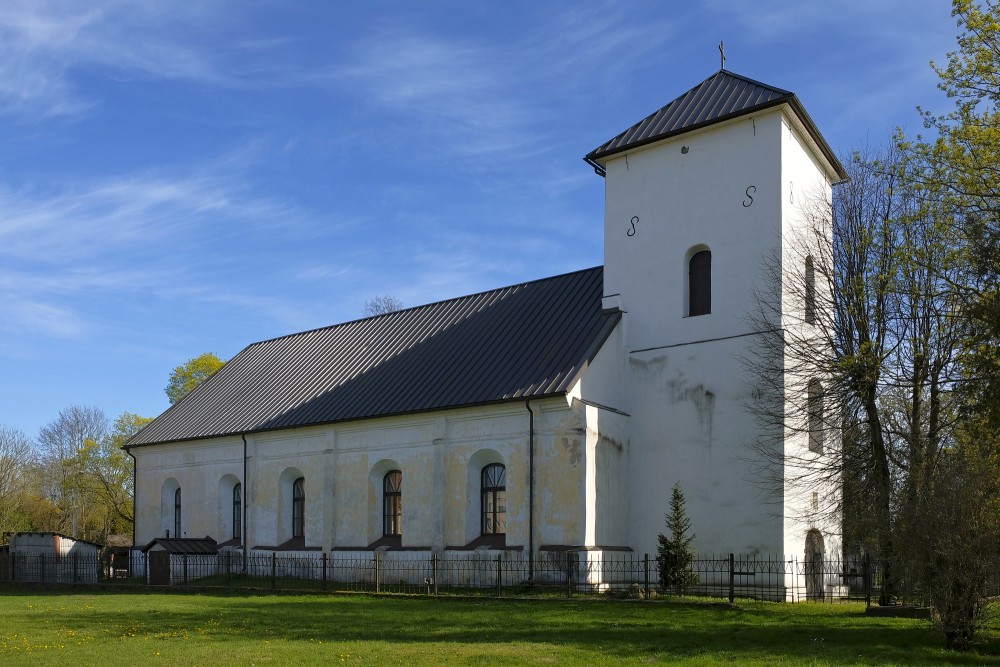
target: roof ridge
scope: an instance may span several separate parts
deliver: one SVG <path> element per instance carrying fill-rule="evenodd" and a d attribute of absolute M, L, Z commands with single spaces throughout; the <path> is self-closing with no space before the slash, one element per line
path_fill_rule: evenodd
<path fill-rule="evenodd" d="M 711 75 L 591 151 L 583 158 L 601 174 L 604 166 L 597 161 L 619 153 L 759 110 L 798 100 L 794 93 L 728 70 L 720 69 Z M 748 99 L 741 95 L 733 100 L 721 100 L 719 96 L 734 87 L 743 85 L 758 89 L 757 93 Z"/>
<path fill-rule="evenodd" d="M 751 84 L 776 91 L 784 95 L 796 95 L 792 91 L 774 86 L 732 71 L 724 69 L 720 69 L 713 75 L 709 79 L 713 78 L 721 74 L 740 79 Z"/>
<path fill-rule="evenodd" d="M 335 329 L 341 327 L 366 321 L 400 314 L 482 296 L 539 283 L 597 270 L 603 269 L 603 264 L 551 276 L 544 277 L 491 289 L 439 300 L 384 313 L 354 319 L 295 332 L 253 342 L 245 346 L 241 352 L 256 346 L 302 335 Z"/>

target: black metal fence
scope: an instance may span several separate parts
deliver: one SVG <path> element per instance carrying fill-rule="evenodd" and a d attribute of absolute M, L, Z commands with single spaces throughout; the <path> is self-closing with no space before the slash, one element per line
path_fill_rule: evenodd
<path fill-rule="evenodd" d="M 692 596 L 729 600 L 745 598 L 792 602 L 850 600 L 872 602 L 880 597 L 885 563 L 868 557 L 802 559 L 730 554 L 697 558 L 678 576 L 667 577 L 673 584 L 662 586 L 658 564 L 651 556 L 620 552 L 561 551 L 544 553 L 533 559 L 520 552 L 433 553 L 429 552 L 277 552 L 225 550 L 213 555 L 130 552 L 99 556 L 8 553 L 0 556 L 0 580 L 68 584 L 119 583 L 240 589 L 306 590 L 380 592 L 435 595 L 546 596 L 603 595 L 644 599 L 662 596 Z"/>

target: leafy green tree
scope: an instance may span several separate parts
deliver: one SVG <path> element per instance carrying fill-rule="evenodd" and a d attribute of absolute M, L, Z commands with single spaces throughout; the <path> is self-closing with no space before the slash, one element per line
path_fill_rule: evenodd
<path fill-rule="evenodd" d="M 673 590 L 679 595 L 683 595 L 690 587 L 698 583 L 699 577 L 691 568 L 697 552 L 691 547 L 695 534 L 688 534 L 691 524 L 690 520 L 686 513 L 685 500 L 680 484 L 676 483 L 673 488 L 670 504 L 670 511 L 666 516 L 666 524 L 668 535 L 658 534 L 657 560 L 660 586 L 664 591 Z"/>
<path fill-rule="evenodd" d="M 900 145 L 907 158 L 905 176 L 918 187 L 924 205 L 951 234 L 951 254 L 942 263 L 948 273 L 948 286 L 955 304 L 948 314 L 958 322 L 962 333 L 956 360 L 963 377 L 952 386 L 954 409 L 962 418 L 952 441 L 944 443 L 935 466 L 926 470 L 924 487 L 909 525 L 905 564 L 934 607 L 950 649 L 967 650 L 980 621 L 985 599 L 985 574 L 996 568 L 1000 545 L 1000 387 L 1000 168 L 1000 9 L 996 0 L 953 0 L 953 13 L 959 28 L 958 49 L 947 56 L 947 65 L 936 68 L 940 89 L 956 102 L 953 110 L 943 115 L 924 114 L 925 127 L 937 136 L 907 141 L 900 133 Z"/>
<path fill-rule="evenodd" d="M 102 540 L 111 534 L 130 534 L 134 522 L 133 503 L 133 461 L 122 448 L 126 441 L 153 420 L 126 411 L 117 419 L 111 432 L 99 441 L 88 440 L 77 454 L 77 465 L 86 479 L 88 487 L 94 498 L 96 524 Z"/>
<path fill-rule="evenodd" d="M 990 592 L 989 583 L 996 573 L 997 557 L 1000 552 L 1000 448 L 986 418 L 969 416 L 963 423 L 953 444 L 943 452 L 931 474 L 931 483 L 922 498 L 918 522 L 914 522 L 907 545 L 907 564 L 911 569 L 910 576 L 934 609 L 937 621 L 945 635 L 947 647 L 954 650 L 969 650 L 977 628 L 983 623 Z"/>
<path fill-rule="evenodd" d="M 26 510 L 29 505 L 30 474 L 34 458 L 31 441 L 24 433 L 16 429 L 0 425 L 0 534 L 31 528 L 26 522 Z"/>
<path fill-rule="evenodd" d="M 948 54 L 946 66 L 935 68 L 940 78 L 938 87 L 956 102 L 952 111 L 940 116 L 924 113 L 925 126 L 938 135 L 930 140 L 900 141 L 909 158 L 909 177 L 920 185 L 925 199 L 951 227 L 955 246 L 954 264 L 962 269 L 953 289 L 960 304 L 959 313 L 966 333 L 961 360 L 969 380 L 963 386 L 965 402 L 990 416 L 992 430 L 1000 429 L 1000 256 L 1000 90 L 1000 12 L 997 1 L 954 0 L 953 13 L 959 27 L 958 50 Z"/>
<path fill-rule="evenodd" d="M 188 360 L 185 364 L 175 368 L 170 375 L 169 382 L 165 390 L 171 404 L 175 404 L 222 367 L 226 362 L 222 360 L 213 353 L 209 352 Z"/>

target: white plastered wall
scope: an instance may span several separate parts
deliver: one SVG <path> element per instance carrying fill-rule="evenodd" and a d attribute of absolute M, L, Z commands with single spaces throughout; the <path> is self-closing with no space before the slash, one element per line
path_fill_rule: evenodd
<path fill-rule="evenodd" d="M 803 284 L 806 255 L 812 255 L 817 263 L 822 256 L 830 257 L 829 247 L 822 249 L 818 245 L 832 243 L 832 176 L 817 158 L 815 146 L 797 119 L 786 114 L 782 118 L 782 160 L 785 175 L 782 180 L 782 255 L 784 283 L 782 293 L 783 327 L 798 338 L 814 338 L 818 353 L 824 352 L 821 326 L 806 323 Z M 839 430 L 824 427 L 824 451 L 820 455 L 809 451 L 808 423 L 788 430 L 785 443 L 786 459 L 791 462 L 785 470 L 784 531 L 785 552 L 788 557 L 801 559 L 805 557 L 806 537 L 810 530 L 819 530 L 827 554 L 839 554 L 841 546 L 841 530 L 839 513 L 841 486 L 832 471 L 839 467 L 831 459 L 840 455 Z M 823 371 L 812 370 L 800 360 L 789 358 L 786 364 L 786 413 L 790 419 L 806 420 L 807 387 L 810 379 L 818 380 L 828 391 L 830 385 Z M 817 318 L 830 316 L 823 305 L 830 302 L 831 285 L 825 280 L 823 271 L 816 271 L 816 284 L 818 309 Z M 826 400 L 826 425 L 838 423 L 836 416 L 829 413 L 833 406 Z"/>
<path fill-rule="evenodd" d="M 750 450 L 756 427 L 748 400 L 753 390 L 740 357 L 750 353 L 755 332 L 746 319 L 765 274 L 763 263 L 779 257 L 787 225 L 795 223 L 789 208 L 789 183 L 829 182 L 802 145 L 789 142 L 788 107 L 779 107 L 669 139 L 609 160 L 606 166 L 605 303 L 623 309 L 623 346 L 626 360 L 618 407 L 630 415 L 629 512 L 629 543 L 636 551 L 654 553 L 657 533 L 662 532 L 673 484 L 681 483 L 699 552 L 781 554 L 802 550 L 803 525 L 791 522 L 789 499 L 760 482 L 760 463 Z M 712 251 L 712 306 L 710 315 L 687 317 L 687 260 L 700 248 Z M 779 468 L 765 473 L 780 481 L 784 472 Z"/>
<path fill-rule="evenodd" d="M 183 536 L 228 539 L 219 529 L 232 520 L 221 515 L 227 504 L 219 499 L 222 480 L 239 479 L 247 491 L 246 539 L 251 546 L 277 546 L 290 537 L 290 483 L 299 472 L 305 479 L 305 546 L 335 548 L 365 547 L 381 537 L 381 483 L 383 474 L 394 468 L 403 471 L 403 547 L 461 547 L 479 535 L 479 472 L 469 470 L 480 462 L 502 462 L 506 467 L 507 509 L 507 545 L 528 548 L 528 456 L 529 412 L 524 401 L 494 405 L 247 435 L 247 480 L 243 480 L 243 444 L 239 436 L 134 448 L 137 464 L 137 504 L 136 541 L 141 545 L 163 535 L 160 496 L 165 480 L 176 479 L 183 493 Z M 586 416 L 561 397 L 529 401 L 534 415 L 535 459 L 535 512 L 534 545 L 581 545 L 586 538 L 586 503 L 580 499 L 587 456 Z"/>

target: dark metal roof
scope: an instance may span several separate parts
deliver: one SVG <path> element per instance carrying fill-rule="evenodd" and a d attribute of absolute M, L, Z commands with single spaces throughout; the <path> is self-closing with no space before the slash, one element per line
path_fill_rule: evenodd
<path fill-rule="evenodd" d="M 566 392 L 616 324 L 620 314 L 602 311 L 603 267 L 598 267 L 256 343 L 247 347 L 210 378 L 129 440 L 126 447 L 273 430 L 560 394 Z"/>
<path fill-rule="evenodd" d="M 846 172 L 795 95 L 789 91 L 770 86 L 725 70 L 720 70 L 662 108 L 587 154 L 584 159 L 603 175 L 605 160 L 615 154 L 730 119 L 786 103 L 791 106 L 840 178 L 846 178 Z"/>
<path fill-rule="evenodd" d="M 208 536 L 204 538 L 156 538 L 142 548 L 141 552 L 149 552 L 153 547 L 158 545 L 164 550 L 172 554 L 216 554 L 218 551 L 216 541 Z"/>

